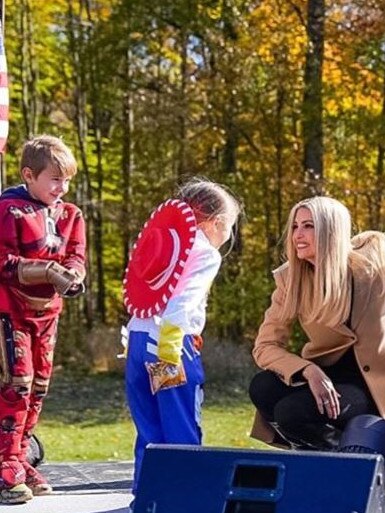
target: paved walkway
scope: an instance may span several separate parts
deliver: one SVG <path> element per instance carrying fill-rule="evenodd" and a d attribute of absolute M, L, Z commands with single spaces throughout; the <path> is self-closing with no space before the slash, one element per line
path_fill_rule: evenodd
<path fill-rule="evenodd" d="M 73 463 L 43 464 L 38 468 L 46 476 L 53 487 L 54 492 L 51 496 L 36 497 L 24 505 L 0 505 L 0 513 L 126 513 L 127 507 L 132 497 L 130 493 L 132 478 L 133 466 L 132 462 L 93 462 L 89 463 Z"/>

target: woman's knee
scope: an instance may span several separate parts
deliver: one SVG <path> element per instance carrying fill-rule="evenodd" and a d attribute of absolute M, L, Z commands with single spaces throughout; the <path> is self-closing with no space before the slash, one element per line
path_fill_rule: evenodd
<path fill-rule="evenodd" d="M 277 384 L 279 387 L 283 385 L 277 382 L 278 378 L 270 371 L 261 371 L 255 375 L 250 384 L 249 389 L 249 395 L 251 400 L 258 410 L 264 412 L 272 410 L 277 399 Z"/>
<path fill-rule="evenodd" d="M 314 400 L 309 399 L 308 401 L 302 394 L 298 397 L 294 394 L 289 397 L 284 398 L 275 405 L 274 412 L 274 421 L 283 429 L 290 431 L 296 430 L 309 423 L 320 422 L 320 415 L 316 407 Z"/>
<path fill-rule="evenodd" d="M 301 421 L 300 417 L 295 409 L 291 409 L 287 401 L 281 401 L 274 407 L 274 420 L 281 428 L 286 430 L 290 432 L 291 431 L 295 430 L 298 425 Z"/>

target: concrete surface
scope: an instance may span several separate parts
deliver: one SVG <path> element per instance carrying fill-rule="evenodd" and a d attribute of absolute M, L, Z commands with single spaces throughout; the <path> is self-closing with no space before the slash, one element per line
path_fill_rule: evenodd
<path fill-rule="evenodd" d="M 128 505 L 132 498 L 130 493 L 132 482 L 133 462 L 90 462 L 88 463 L 46 463 L 39 466 L 39 470 L 46 476 L 53 487 L 53 494 L 48 496 L 35 497 L 30 501 L 22 505 L 6 505 L 0 504 L 0 513 L 126 513 Z"/>

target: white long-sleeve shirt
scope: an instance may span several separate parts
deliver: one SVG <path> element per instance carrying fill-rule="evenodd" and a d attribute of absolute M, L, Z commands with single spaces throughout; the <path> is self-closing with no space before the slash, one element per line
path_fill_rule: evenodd
<path fill-rule="evenodd" d="M 186 334 L 200 335 L 205 325 L 206 317 L 207 296 L 212 283 L 218 272 L 221 264 L 221 256 L 218 250 L 212 246 L 202 230 L 198 229 L 195 240 L 181 276 L 171 297 L 164 310 L 157 315 L 146 319 L 132 317 L 127 326 L 128 331 L 139 331 L 148 332 L 151 339 L 158 340 L 160 327 L 163 321 L 178 327 Z"/>

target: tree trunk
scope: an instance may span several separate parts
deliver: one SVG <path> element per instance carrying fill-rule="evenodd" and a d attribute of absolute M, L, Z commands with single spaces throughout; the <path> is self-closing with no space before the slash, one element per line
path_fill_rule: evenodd
<path fill-rule="evenodd" d="M 373 224 L 373 229 L 382 230 L 384 228 L 382 220 L 382 208 L 384 181 L 384 168 L 385 146 L 384 140 L 385 134 L 385 75 L 383 81 L 383 89 L 382 108 L 380 118 L 379 140 L 378 147 L 376 170 L 375 193 L 375 203 L 374 208 L 375 208 Z"/>
<path fill-rule="evenodd" d="M 322 86 L 322 79 L 324 48 L 324 39 L 325 7 L 324 0 L 308 0 L 307 37 L 308 37 L 306 58 L 304 83 L 303 116 L 304 161 L 305 181 L 308 186 L 308 192 L 312 195 L 320 194 L 322 191 L 323 169 L 323 109 Z"/>
<path fill-rule="evenodd" d="M 276 159 L 276 192 L 277 214 L 277 233 L 278 231 L 277 241 L 281 238 L 284 224 L 283 220 L 282 203 L 282 189 L 283 167 L 284 130 L 283 113 L 285 98 L 285 90 L 282 84 L 278 85 L 277 96 L 276 119 L 276 125 L 277 129 L 275 141 Z"/>
<path fill-rule="evenodd" d="M 179 93 L 179 147 L 178 170 L 178 177 L 182 176 L 187 172 L 186 165 L 186 94 L 187 52 L 188 36 L 185 30 L 181 30 L 181 63 L 180 67 L 181 79 Z"/>
<path fill-rule="evenodd" d="M 131 75 L 131 61 L 132 59 L 131 50 L 127 47 L 125 64 L 126 88 L 123 97 L 122 112 L 123 110 L 123 127 L 122 134 L 123 138 L 122 145 L 122 164 L 121 162 L 123 191 L 122 218 L 123 248 L 123 262 L 126 263 L 129 249 L 131 245 L 132 233 L 131 234 L 132 216 L 132 188 L 131 183 L 134 164 L 133 138 L 134 122 L 133 101 L 131 87 L 132 76 Z"/>
<path fill-rule="evenodd" d="M 97 185 L 96 196 L 97 200 L 94 206 L 94 237 L 95 259 L 97 282 L 97 293 L 96 306 L 99 318 L 104 323 L 106 319 L 105 294 L 104 265 L 103 216 L 103 199 L 102 194 L 103 190 L 104 174 L 102 159 L 101 117 L 100 112 L 101 101 L 98 88 L 100 84 L 98 67 L 99 63 L 95 48 L 92 45 L 87 53 L 88 57 L 88 66 L 90 81 L 90 94 L 92 118 L 93 131 L 92 131 L 96 152 L 97 161 L 96 166 L 96 181 Z M 93 21 L 91 15 L 91 9 L 89 0 L 86 0 L 86 5 L 88 24 L 87 29 L 87 40 L 89 44 L 93 38 Z"/>
<path fill-rule="evenodd" d="M 38 73 L 36 67 L 36 63 L 33 46 L 33 27 L 30 2 L 29 0 L 22 0 L 22 7 L 20 11 L 20 32 L 22 35 L 22 42 L 20 58 L 21 68 L 22 104 L 22 108 L 25 131 L 26 138 L 30 138 L 38 132 L 37 83 Z"/>
<path fill-rule="evenodd" d="M 84 42 L 83 28 L 79 18 L 76 17 L 73 11 L 72 0 L 68 0 L 68 12 L 69 16 L 68 29 L 69 48 L 73 59 L 74 81 L 74 87 L 75 123 L 82 170 L 82 180 L 80 205 L 84 205 L 83 212 L 86 223 L 88 250 L 87 256 L 88 262 L 86 280 L 86 289 L 85 312 L 87 323 L 87 327 L 91 329 L 98 314 L 94 306 L 92 283 L 93 283 L 94 254 L 93 245 L 94 238 L 93 213 L 93 198 L 90 174 L 88 163 L 86 150 L 88 127 L 86 112 L 86 82 L 84 60 L 82 56 L 84 52 L 83 48 Z"/>

